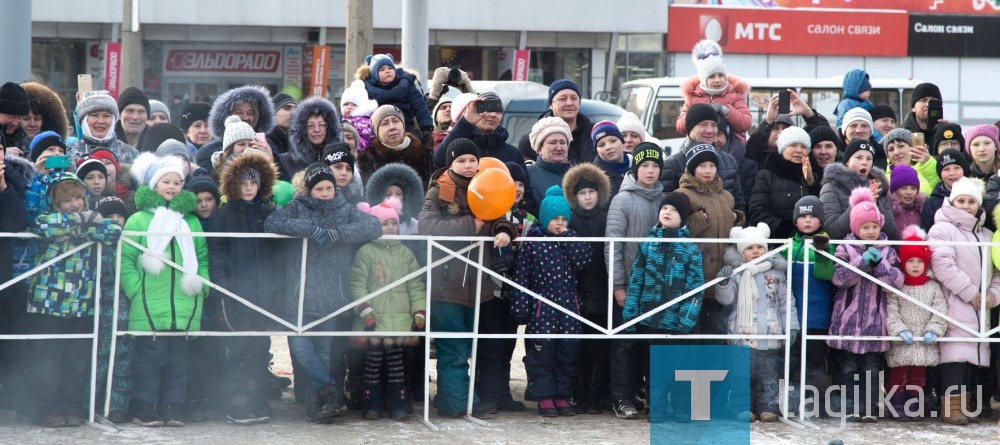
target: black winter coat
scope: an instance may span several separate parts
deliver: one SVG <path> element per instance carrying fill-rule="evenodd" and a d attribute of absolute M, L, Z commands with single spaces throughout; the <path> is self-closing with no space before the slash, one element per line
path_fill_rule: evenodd
<path fill-rule="evenodd" d="M 14 156 L 5 156 L 4 178 L 6 183 L 6 188 L 0 192 L 0 231 L 7 233 L 23 232 L 28 228 L 28 218 L 25 205 L 25 194 L 30 179 L 34 172 L 30 165 L 19 158 L 15 160 Z M 14 238 L 0 238 L 0 283 L 5 282 L 13 277 L 13 250 Z"/>
<path fill-rule="evenodd" d="M 818 176 L 813 172 L 814 181 L 813 186 L 809 186 L 802 177 L 802 165 L 787 160 L 777 153 L 773 153 L 767 157 L 762 169 L 758 173 L 749 201 L 749 210 L 748 219 L 751 227 L 761 222 L 767 224 L 771 229 L 772 238 L 778 239 L 792 237 L 795 232 L 795 223 L 792 219 L 795 204 L 800 198 L 810 195 L 818 196 L 820 182 Z"/>
<path fill-rule="evenodd" d="M 944 200 L 948 199 L 951 192 L 947 187 L 946 189 L 944 182 L 939 182 L 933 189 L 931 194 L 924 203 L 921 212 L 921 228 L 927 231 L 934 225 L 934 218 L 937 211 L 942 207 Z"/>
<path fill-rule="evenodd" d="M 442 142 L 435 150 L 433 157 L 434 170 L 449 167 L 446 163 L 446 148 L 454 139 L 465 138 L 474 142 L 480 151 L 480 157 L 491 157 L 496 158 L 503 162 L 510 162 L 523 165 L 523 160 L 516 147 L 507 143 L 509 134 L 505 127 L 500 126 L 494 132 L 489 134 L 485 133 L 469 122 L 462 116 Z"/>
<path fill-rule="evenodd" d="M 757 163 L 759 167 L 765 162 L 766 158 L 770 152 L 767 147 L 767 145 L 774 123 L 767 123 L 765 119 L 761 119 L 756 130 L 749 137 L 746 144 L 746 156 Z M 813 109 L 814 115 L 804 120 L 806 125 L 802 128 L 807 132 L 815 126 L 823 125 L 830 126 L 829 122 L 824 116 Z"/>
<path fill-rule="evenodd" d="M 589 267 L 577 273 L 577 290 L 580 301 L 580 310 L 582 315 L 589 316 L 597 316 L 606 315 L 608 306 L 608 274 L 604 251 L 604 243 L 591 242 L 592 255 Z M 578 209 L 573 211 L 569 226 L 580 237 L 605 237 L 607 211 L 599 206 L 589 211 Z"/>

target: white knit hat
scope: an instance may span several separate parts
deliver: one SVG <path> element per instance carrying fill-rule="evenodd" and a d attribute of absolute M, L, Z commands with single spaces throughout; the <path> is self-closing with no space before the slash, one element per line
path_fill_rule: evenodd
<path fill-rule="evenodd" d="M 866 110 L 860 107 L 856 107 L 847 111 L 845 114 L 840 128 L 841 132 L 845 132 L 848 126 L 853 122 L 860 120 L 864 121 L 871 127 L 873 127 L 873 120 L 870 113 Z"/>
<path fill-rule="evenodd" d="M 345 103 L 351 103 L 355 104 L 356 108 L 352 113 L 352 117 L 363 116 L 370 116 L 378 108 L 379 104 L 375 100 L 369 99 L 368 93 L 364 85 L 363 81 L 357 79 L 352 82 L 351 86 L 343 91 L 340 104 L 342 109 Z"/>
<path fill-rule="evenodd" d="M 539 152 L 545 139 L 550 135 L 554 133 L 562 133 L 567 139 L 567 141 L 573 141 L 570 128 L 562 118 L 549 116 L 541 119 L 533 125 L 529 135 L 529 140 L 533 149 L 537 152 Z"/>
<path fill-rule="evenodd" d="M 245 140 L 252 140 L 254 136 L 254 130 L 250 125 L 244 122 L 237 116 L 233 115 L 226 118 L 225 123 L 225 130 L 223 138 L 223 148 L 224 150 L 237 142 Z"/>
<path fill-rule="evenodd" d="M 450 112 L 453 125 L 457 122 L 459 118 L 463 116 L 466 108 L 472 101 L 477 99 L 479 95 L 472 93 L 463 93 L 453 99 Z"/>
<path fill-rule="evenodd" d="M 175 156 L 159 157 L 152 153 L 146 152 L 135 159 L 132 165 L 131 172 L 136 179 L 142 184 L 148 185 L 151 189 L 155 189 L 156 185 L 163 176 L 169 173 L 176 173 L 183 181 L 184 177 L 182 161 Z"/>
<path fill-rule="evenodd" d="M 736 244 L 738 252 L 741 253 L 751 246 L 758 245 L 767 245 L 757 241 L 750 240 L 764 240 L 769 239 L 771 233 L 768 225 L 762 222 L 756 226 L 752 226 L 744 228 L 737 226 L 732 228 L 730 232 L 730 239 L 738 240 Z"/>
<path fill-rule="evenodd" d="M 698 42 L 692 50 L 692 59 L 696 67 L 701 86 L 705 87 L 707 78 L 714 74 L 719 73 L 726 74 L 726 67 L 721 48 L 715 41 L 705 39 Z"/>
<path fill-rule="evenodd" d="M 983 202 L 984 184 L 980 179 L 966 177 L 965 176 L 952 184 L 951 191 L 949 198 L 949 202 L 951 202 L 959 196 L 964 195 L 973 197 L 981 206 Z"/>
<path fill-rule="evenodd" d="M 804 145 L 808 153 L 811 149 L 812 144 L 808 133 L 802 128 L 795 126 L 790 126 L 782 130 L 777 139 L 777 153 L 782 153 L 785 148 L 794 143 L 798 143 Z"/>
<path fill-rule="evenodd" d="M 633 113 L 629 112 L 625 112 L 620 117 L 616 124 L 620 131 L 623 133 L 627 131 L 633 132 L 639 134 L 641 138 L 645 141 L 647 136 L 646 133 L 645 128 L 637 116 Z"/>

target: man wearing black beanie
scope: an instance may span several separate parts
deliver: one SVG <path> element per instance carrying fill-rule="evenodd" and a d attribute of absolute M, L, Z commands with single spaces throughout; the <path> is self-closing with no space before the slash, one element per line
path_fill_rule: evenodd
<path fill-rule="evenodd" d="M 924 134 L 925 141 L 929 142 L 933 139 L 935 128 L 929 127 L 928 116 L 928 107 L 930 99 L 944 100 L 938 86 L 932 83 L 925 82 L 917 85 L 914 89 L 911 96 L 911 110 L 902 122 L 901 127 L 911 131 L 913 133 L 919 132 Z M 932 147 L 928 147 L 932 156 L 937 154 L 936 148 Z M 941 119 L 937 122 L 940 124 L 948 123 L 946 119 Z"/>
<path fill-rule="evenodd" d="M 25 141 L 27 135 L 20 126 L 20 117 L 29 115 L 29 97 L 26 91 L 18 84 L 12 82 L 8 82 L 0 86 L 0 143 L 5 147 L 12 148 L 17 147 L 23 152 L 27 152 L 27 145 L 30 144 L 30 140 Z"/>
<path fill-rule="evenodd" d="M 121 118 L 117 124 L 115 130 L 117 138 L 131 147 L 136 148 L 143 133 L 147 127 L 147 121 L 150 111 L 150 106 L 148 96 L 140 89 L 133 87 L 129 87 L 120 94 L 117 101 Z"/>

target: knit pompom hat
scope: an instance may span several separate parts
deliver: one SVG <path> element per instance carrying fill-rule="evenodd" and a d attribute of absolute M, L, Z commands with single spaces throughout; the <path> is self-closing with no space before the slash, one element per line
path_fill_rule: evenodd
<path fill-rule="evenodd" d="M 850 217 L 850 227 L 855 236 L 859 236 L 860 227 L 869 222 L 876 222 L 881 228 L 884 224 L 885 220 L 878 208 L 870 189 L 866 187 L 859 187 L 853 190 L 849 199 L 849 204 L 851 208 Z"/>
<path fill-rule="evenodd" d="M 730 238 L 736 240 L 737 251 L 741 254 L 748 248 L 757 245 L 761 245 L 767 248 L 766 243 L 759 241 L 769 239 L 771 234 L 769 226 L 762 222 L 755 226 L 751 226 L 744 228 L 737 226 L 732 228 L 730 232 Z"/>
<path fill-rule="evenodd" d="M 140 184 L 145 184 L 155 191 L 156 185 L 163 176 L 170 173 L 176 173 L 183 181 L 184 177 L 182 161 L 178 158 L 174 156 L 165 157 L 161 158 L 152 153 L 146 152 L 137 157 L 133 162 L 131 172 Z"/>
<path fill-rule="evenodd" d="M 234 115 L 226 118 L 225 123 L 225 132 L 223 138 L 223 150 L 230 147 L 237 142 L 247 140 L 252 140 L 254 136 L 254 130 L 250 125 L 242 121 L 239 117 Z"/>
<path fill-rule="evenodd" d="M 901 245 L 899 248 L 899 254 L 901 266 L 905 267 L 906 262 L 911 258 L 915 257 L 921 259 L 925 265 L 925 274 L 930 266 L 931 254 L 929 246 L 909 245 Z M 909 225 L 901 233 L 901 237 L 903 241 L 926 241 L 927 237 L 926 232 L 917 225 Z"/>
<path fill-rule="evenodd" d="M 981 136 L 985 136 L 992 140 L 997 150 L 1000 150 L 1000 129 L 996 126 L 992 124 L 982 124 L 971 127 L 965 131 L 964 135 L 965 141 L 965 148 L 967 153 L 971 154 L 971 146 L 974 139 Z"/>
<path fill-rule="evenodd" d="M 379 220 L 380 224 L 393 219 L 399 222 L 399 218 L 396 207 L 389 201 L 394 200 L 399 201 L 395 198 L 391 198 L 377 205 L 372 206 L 365 202 L 361 202 L 357 204 L 357 208 L 363 212 L 374 216 Z"/>
<path fill-rule="evenodd" d="M 564 120 L 558 117 L 551 116 L 540 119 L 533 125 L 529 135 L 529 139 L 531 146 L 536 152 L 540 152 L 542 146 L 544 141 L 549 135 L 557 133 L 564 135 L 569 143 L 573 140 L 570 129 Z"/>
<path fill-rule="evenodd" d="M 983 202 L 984 184 L 980 179 L 964 177 L 952 184 L 952 188 L 948 199 L 951 203 L 958 197 L 963 195 L 970 196 L 976 200 L 981 207 Z"/>
<path fill-rule="evenodd" d="M 364 62 L 370 67 L 370 78 L 377 83 L 379 82 L 378 72 L 381 67 L 386 65 L 391 66 L 395 71 L 396 67 L 392 55 L 388 53 L 384 54 L 378 54 L 367 56 Z"/>
<path fill-rule="evenodd" d="M 806 148 L 807 153 L 811 151 L 812 143 L 809 134 L 802 128 L 795 126 L 791 126 L 782 130 L 779 135 L 776 142 L 778 154 L 782 153 L 784 149 L 791 145 L 796 143 L 801 144 Z"/>
<path fill-rule="evenodd" d="M 562 216 L 566 218 L 568 222 L 571 218 L 571 209 L 569 204 L 564 197 L 563 189 L 558 185 L 553 185 L 546 190 L 545 196 L 540 205 L 539 210 L 539 222 L 542 228 L 546 230 L 550 221 L 558 216 Z"/>
<path fill-rule="evenodd" d="M 706 81 L 711 75 L 719 73 L 726 75 L 726 67 L 721 48 L 715 41 L 705 39 L 698 42 L 694 47 L 692 51 L 692 59 L 696 67 L 701 87 L 706 87 Z"/>
<path fill-rule="evenodd" d="M 642 123 L 634 113 L 629 112 L 625 112 L 620 117 L 616 124 L 621 133 L 628 132 L 632 132 L 637 133 L 645 142 L 646 134 L 645 129 Z"/>

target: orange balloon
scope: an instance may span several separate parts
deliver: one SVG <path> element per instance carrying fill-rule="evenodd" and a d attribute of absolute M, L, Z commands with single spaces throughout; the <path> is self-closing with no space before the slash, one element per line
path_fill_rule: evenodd
<path fill-rule="evenodd" d="M 483 157 L 479 159 L 478 172 L 482 172 L 490 168 L 494 168 L 501 169 L 509 175 L 510 173 L 509 169 L 504 163 L 504 162 L 496 158 L 490 157 Z"/>
<path fill-rule="evenodd" d="M 477 174 L 470 182 L 467 193 L 467 197 L 471 210 L 476 217 L 485 221 L 492 220 L 502 217 L 513 205 L 516 193 L 515 184 L 509 174 L 497 168 L 489 168 Z"/>

